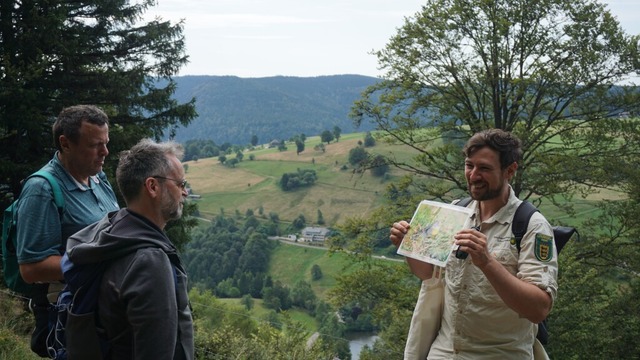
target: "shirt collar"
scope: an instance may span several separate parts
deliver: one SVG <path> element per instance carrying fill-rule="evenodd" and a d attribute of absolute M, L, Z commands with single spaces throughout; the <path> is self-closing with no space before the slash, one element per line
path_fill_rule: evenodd
<path fill-rule="evenodd" d="M 507 203 L 502 207 L 492 216 L 484 222 L 487 223 L 491 223 L 496 222 L 504 224 L 508 224 L 512 222 L 516 210 L 522 201 L 517 198 L 513 189 L 509 184 L 509 197 Z M 476 201 L 474 212 L 472 216 L 473 222 L 478 226 L 479 220 L 479 202 Z"/>
<path fill-rule="evenodd" d="M 48 164 L 57 175 L 60 180 L 62 180 L 63 185 L 69 190 L 80 189 L 78 190 L 85 191 L 92 189 L 91 180 L 97 183 L 97 177 L 93 176 L 89 178 L 88 186 L 86 186 L 75 179 L 62 164 L 59 158 L 59 150 L 54 155 L 52 160 Z"/>

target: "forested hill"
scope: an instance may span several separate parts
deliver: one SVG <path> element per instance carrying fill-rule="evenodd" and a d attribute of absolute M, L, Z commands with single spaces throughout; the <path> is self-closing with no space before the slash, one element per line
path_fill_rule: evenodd
<path fill-rule="evenodd" d="M 253 134 L 257 135 L 260 143 L 266 143 L 274 139 L 288 139 L 294 135 L 302 133 L 308 136 L 318 135 L 325 130 L 332 130 L 336 125 L 346 134 L 357 130 L 348 116 L 352 104 L 368 86 L 375 84 L 380 79 L 358 75 L 336 75 L 316 77 L 290 77 L 242 78 L 231 76 L 184 76 L 175 78 L 178 86 L 175 97 L 180 103 L 196 97 L 196 109 L 199 115 L 187 128 L 178 128 L 175 140 L 182 142 L 193 139 L 210 139 L 217 143 L 248 144 Z M 363 124 L 357 131 L 367 131 L 372 129 L 369 124 Z"/>

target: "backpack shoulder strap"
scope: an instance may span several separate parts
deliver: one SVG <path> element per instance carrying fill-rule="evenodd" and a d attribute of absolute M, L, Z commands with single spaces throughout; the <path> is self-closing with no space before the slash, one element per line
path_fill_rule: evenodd
<path fill-rule="evenodd" d="M 521 202 L 515 213 L 512 224 L 512 232 L 515 238 L 517 251 L 520 252 L 521 248 L 521 243 L 522 239 L 526 233 L 531 216 L 538 210 L 533 204 L 525 200 Z"/>
<path fill-rule="evenodd" d="M 58 182 L 51 172 L 44 170 L 40 170 L 30 175 L 27 179 L 32 177 L 37 176 L 45 178 L 49 183 L 52 188 L 53 195 L 55 203 L 58 209 L 59 214 L 62 215 L 64 207 L 64 198 L 60 187 Z"/>

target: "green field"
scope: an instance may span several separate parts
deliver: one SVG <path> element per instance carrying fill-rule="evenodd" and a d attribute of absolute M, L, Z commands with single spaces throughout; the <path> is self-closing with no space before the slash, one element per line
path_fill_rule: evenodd
<path fill-rule="evenodd" d="M 279 316 L 282 322 L 284 315 L 299 324 L 306 330 L 312 333 L 317 330 L 318 326 L 316 319 L 303 310 L 291 309 L 280 314 Z M 264 321 L 268 314 L 274 310 L 264 308 L 262 299 L 253 299 L 254 303 L 253 307 L 249 312 L 249 316 L 254 320 L 258 322 Z M 226 305 L 242 306 L 241 299 L 233 298 L 221 298 L 217 300 Z M 242 314 L 237 314 L 237 316 L 245 316 Z"/>
<path fill-rule="evenodd" d="M 291 221 L 302 213 L 310 224 L 317 220 L 317 210 L 320 210 L 327 225 L 334 225 L 348 217 L 367 214 L 382 203 L 382 196 L 388 184 L 403 173 L 393 168 L 387 178 L 373 177 L 368 171 L 363 174 L 355 173 L 348 163 L 348 154 L 364 137 L 364 133 L 342 135 L 340 141 L 325 145 L 326 151 L 314 150 L 314 146 L 320 143 L 318 136 L 307 138 L 304 152 L 296 156 L 295 145 L 288 144 L 289 150 L 280 153 L 277 149 L 260 148 L 250 151 L 245 151 L 243 160 L 233 169 L 220 164 L 217 158 L 209 158 L 186 162 L 187 168 L 186 178 L 194 194 L 202 195 L 198 201 L 200 213 L 203 217 L 210 218 L 220 213 L 222 208 L 227 214 L 239 210 L 243 215 L 248 208 L 256 211 L 262 205 L 265 214 L 276 212 L 282 221 Z M 312 169 L 316 171 L 318 179 L 314 186 L 284 193 L 279 187 L 278 183 L 283 174 L 295 172 L 299 169 Z M 376 146 L 366 149 L 370 154 L 388 154 L 392 151 L 398 151 L 398 147 L 393 147 L 379 142 Z M 401 151 L 402 157 L 410 156 L 411 150 Z M 254 156 L 256 160 L 249 160 L 250 155 Z"/>
<path fill-rule="evenodd" d="M 341 253 L 331 253 L 325 249 L 319 248 L 315 249 L 295 245 L 281 244 L 274 251 L 271 257 L 268 273 L 275 281 L 279 281 L 291 288 L 300 280 L 310 283 L 314 292 L 321 300 L 326 301 L 327 291 L 335 286 L 337 277 L 355 270 L 359 265 L 350 260 L 347 254 Z M 286 316 L 303 325 L 306 330 L 313 331 L 317 329 L 316 320 L 307 313 L 296 309 L 286 310 Z M 261 321 L 271 310 L 264 308 L 261 299 L 254 299 L 254 307 L 250 312 L 252 318 Z M 320 267 L 323 277 L 314 282 L 311 277 L 311 268 L 316 264 Z M 240 299 L 218 299 L 224 303 L 241 306 Z"/>
<path fill-rule="evenodd" d="M 264 214 L 276 213 L 282 222 L 289 222 L 303 213 L 308 225 L 313 225 L 317 220 L 317 211 L 321 210 L 326 225 L 333 226 L 350 217 L 365 216 L 383 203 L 383 195 L 387 186 L 407 173 L 391 167 L 388 177 L 373 177 L 370 172 L 356 173 L 348 162 L 349 151 L 365 138 L 363 133 L 344 134 L 338 142 L 325 144 L 326 152 L 313 149 L 321 142 L 318 136 L 306 138 L 304 151 L 297 156 L 294 144 L 288 144 L 288 150 L 283 152 L 259 146 L 255 149 L 245 151 L 243 160 L 234 169 L 220 164 L 217 158 L 209 158 L 186 162 L 187 170 L 186 178 L 194 193 L 202 196 L 198 203 L 201 216 L 209 219 L 223 211 L 227 214 L 233 214 L 236 210 L 243 214 L 249 209 L 256 211 L 262 206 Z M 546 203 L 541 209 L 552 223 L 562 222 L 573 224 L 582 218 L 596 215 L 593 209 L 594 200 L 619 198 L 620 194 L 608 190 L 584 199 L 576 198 L 574 202 L 576 213 L 574 217 Z M 286 192 L 282 191 L 278 184 L 283 174 L 295 172 L 299 169 L 314 169 L 319 179 L 313 186 Z M 376 145 L 366 149 L 371 154 L 391 155 L 397 159 L 407 160 L 415 154 L 415 150 L 378 141 Z M 249 160 L 250 155 L 254 156 L 255 160 Z"/>
<path fill-rule="evenodd" d="M 316 249 L 291 245 L 281 244 L 274 251 L 271 257 L 268 273 L 272 276 L 274 280 L 278 280 L 292 287 L 297 282 L 302 280 L 311 284 L 315 294 L 324 299 L 326 291 L 335 286 L 337 276 L 353 271 L 356 265 L 343 253 L 330 253 L 325 249 Z M 311 274 L 311 269 L 314 265 L 318 265 L 323 273 L 322 279 L 316 281 L 312 281 Z"/>

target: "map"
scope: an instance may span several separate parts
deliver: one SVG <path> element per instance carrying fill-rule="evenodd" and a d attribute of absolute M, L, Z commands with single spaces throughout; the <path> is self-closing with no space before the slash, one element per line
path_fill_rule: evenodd
<path fill-rule="evenodd" d="M 418 206 L 410 222 L 411 226 L 399 247 L 396 253 L 439 266 L 444 267 L 454 248 L 454 234 L 463 229 L 470 227 L 470 217 L 473 213 L 473 209 L 423 199 Z"/>

